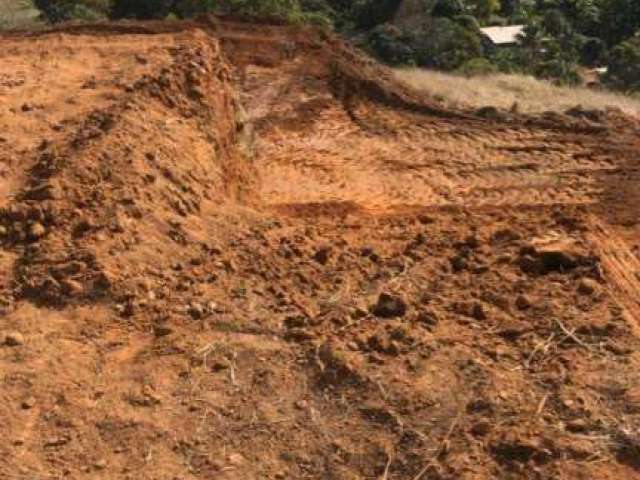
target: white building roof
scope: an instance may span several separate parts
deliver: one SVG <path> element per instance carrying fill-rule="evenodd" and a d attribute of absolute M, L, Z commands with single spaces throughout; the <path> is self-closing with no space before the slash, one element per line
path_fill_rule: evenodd
<path fill-rule="evenodd" d="M 509 26 L 498 26 L 481 28 L 481 31 L 496 45 L 512 44 L 517 43 L 519 34 L 523 33 L 525 25 L 511 25 Z"/>

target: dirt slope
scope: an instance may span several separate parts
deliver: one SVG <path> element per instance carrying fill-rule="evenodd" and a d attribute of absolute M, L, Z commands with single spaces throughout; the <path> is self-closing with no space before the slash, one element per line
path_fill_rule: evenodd
<path fill-rule="evenodd" d="M 450 111 L 396 83 L 389 72 L 336 39 L 314 31 L 218 21 L 199 24 L 178 23 L 82 26 L 35 34 L 20 32 L 0 36 L 0 377 L 0 478 L 211 479 L 339 479 L 640 478 L 640 326 L 637 186 L 640 124 L 619 114 L 582 111 L 538 117 L 512 116 L 488 108 L 478 112 Z"/>

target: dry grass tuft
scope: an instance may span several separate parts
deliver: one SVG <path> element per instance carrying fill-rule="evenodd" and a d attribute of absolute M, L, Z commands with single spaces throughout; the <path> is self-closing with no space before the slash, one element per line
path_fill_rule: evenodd
<path fill-rule="evenodd" d="M 527 113 L 538 113 L 546 111 L 563 111 L 581 104 L 583 108 L 605 109 L 609 107 L 618 108 L 630 115 L 640 117 L 640 99 L 614 93 L 578 87 L 559 87 L 549 82 L 522 75 L 496 74 L 469 78 L 462 76 L 421 69 L 397 69 L 395 72 L 398 78 L 416 89 L 427 92 L 437 98 L 454 105 L 474 107 L 492 106 L 503 109 L 511 109 L 516 102 L 520 112 Z"/>
<path fill-rule="evenodd" d="M 32 0 L 0 0 L 0 29 L 19 28 L 29 27 L 38 23 L 39 19 L 39 12 L 33 5 Z"/>

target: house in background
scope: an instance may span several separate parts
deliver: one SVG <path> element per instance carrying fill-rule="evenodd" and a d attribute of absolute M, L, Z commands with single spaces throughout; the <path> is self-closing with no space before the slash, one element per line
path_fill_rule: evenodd
<path fill-rule="evenodd" d="M 491 45 L 496 48 L 516 46 L 520 35 L 524 33 L 525 25 L 511 25 L 507 26 L 494 26 L 482 28 L 480 29 L 484 36 L 489 40 Z"/>

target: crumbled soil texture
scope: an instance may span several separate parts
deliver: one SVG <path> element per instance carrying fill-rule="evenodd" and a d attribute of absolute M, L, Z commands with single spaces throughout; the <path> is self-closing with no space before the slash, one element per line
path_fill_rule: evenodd
<path fill-rule="evenodd" d="M 13 479 L 443 479 L 640 479 L 640 231 L 638 227 L 640 123 L 619 113 L 580 110 L 529 117 L 494 110 L 453 111 L 396 83 L 390 72 L 336 38 L 316 30 L 222 21 L 72 25 L 44 32 L 12 32 L 0 36 L 0 476 Z"/>

